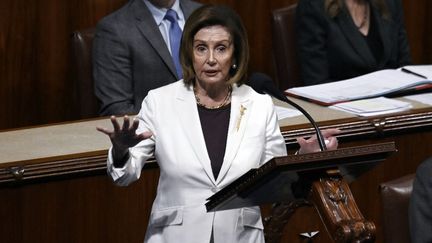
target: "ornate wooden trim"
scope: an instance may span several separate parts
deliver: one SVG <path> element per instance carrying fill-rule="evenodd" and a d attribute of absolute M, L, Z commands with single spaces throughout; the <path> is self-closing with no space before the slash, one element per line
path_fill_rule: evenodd
<path fill-rule="evenodd" d="M 345 180 L 340 176 L 338 172 L 332 171 L 326 176 L 324 176 L 312 183 L 312 188 L 311 199 L 325 224 L 330 236 L 331 236 L 336 243 L 360 242 L 374 242 L 375 240 L 376 228 L 373 222 L 365 220 L 357 206 L 349 187 Z"/>
<path fill-rule="evenodd" d="M 14 163 L 9 166 L 6 166 L 0 169 L 0 184 L 18 182 L 20 183 L 38 179 L 46 179 L 54 177 L 59 177 L 89 173 L 97 173 L 99 172 L 104 173 L 106 169 L 107 151 L 99 155 L 80 155 L 76 158 L 73 158 L 73 155 L 66 157 L 52 158 L 51 161 L 35 163 Z M 157 167 L 156 160 L 153 158 L 148 161 L 145 168 L 152 168 Z"/>
<path fill-rule="evenodd" d="M 85 155 L 71 155 L 66 158 L 47 158 L 46 160 L 34 161 L 21 161 L 11 164 L 1 165 L 0 170 L 0 184 L 36 179 L 50 178 L 54 176 L 58 176 L 97 172 L 101 172 L 105 170 L 106 154 L 102 155 L 96 155 L 92 153 Z M 337 124 L 325 125 L 320 126 L 322 129 L 331 128 L 339 128 L 343 132 L 337 137 L 341 139 L 357 139 L 361 137 L 368 137 L 385 136 L 396 133 L 409 132 L 415 129 L 420 129 L 424 130 L 432 128 L 432 111 L 426 111 L 409 114 L 402 114 L 379 118 L 358 120 L 358 118 L 349 120 L 337 121 Z M 307 124 L 301 126 L 303 127 L 287 130 L 291 127 L 282 128 L 284 137 L 288 148 L 293 148 L 298 146 L 295 138 L 312 136 L 315 131 L 311 128 L 304 128 Z M 153 168 L 157 166 L 153 158 L 145 168 Z"/>
<path fill-rule="evenodd" d="M 13 165 L 0 169 L 0 183 L 10 182 L 17 181 L 24 181 L 43 178 L 47 177 L 60 176 L 71 174 L 76 174 L 88 172 L 94 172 L 104 170 L 106 170 L 106 162 L 107 154 L 103 155 L 99 155 L 86 157 L 66 159 L 60 159 L 53 161 L 41 163 L 27 164 L 24 163 L 16 165 Z"/>
<path fill-rule="evenodd" d="M 321 129 L 333 128 L 337 128 L 343 131 L 337 138 L 350 140 L 367 137 L 383 137 L 400 133 L 400 134 L 410 132 L 417 129 L 427 130 L 432 128 L 432 112 L 429 111 L 410 114 L 401 114 L 378 118 L 360 120 L 356 119 L 343 121 L 337 124 L 325 125 L 320 126 Z M 315 134 L 314 128 L 309 127 L 307 128 L 300 128 L 291 130 L 283 129 L 282 133 L 285 139 L 288 149 L 297 146 L 296 137 L 309 137 Z"/>
<path fill-rule="evenodd" d="M 295 211 L 300 207 L 313 205 L 320 216 L 331 238 L 337 243 L 344 243 L 357 242 L 361 243 L 374 242 L 376 234 L 376 228 L 374 223 L 366 220 L 359 210 L 349 187 L 345 180 L 340 176 L 338 169 L 328 170 L 327 173 L 312 181 L 307 199 L 301 199 L 290 202 L 276 204 L 272 205 L 271 215 L 263 219 L 266 242 L 273 243 L 280 243 L 286 225 Z"/>

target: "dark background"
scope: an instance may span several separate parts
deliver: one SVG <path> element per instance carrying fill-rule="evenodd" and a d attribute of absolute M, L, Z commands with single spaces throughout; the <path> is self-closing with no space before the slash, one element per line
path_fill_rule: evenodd
<path fill-rule="evenodd" d="M 0 129 L 5 129 L 80 119 L 73 97 L 74 78 L 71 62 L 71 33 L 76 30 L 94 27 L 98 20 L 123 5 L 126 0 L 0 0 L 0 103 L 1 110 Z M 298 2 L 294 0 L 252 0 L 248 1 L 232 0 L 203 0 L 202 3 L 221 3 L 231 6 L 241 15 L 247 28 L 251 45 L 251 59 L 250 70 L 266 72 L 273 76 L 274 70 L 272 62 L 270 17 L 272 10 Z M 432 0 L 404 0 L 405 21 L 414 64 L 423 64 L 432 63 L 432 19 L 430 15 L 432 8 Z"/>

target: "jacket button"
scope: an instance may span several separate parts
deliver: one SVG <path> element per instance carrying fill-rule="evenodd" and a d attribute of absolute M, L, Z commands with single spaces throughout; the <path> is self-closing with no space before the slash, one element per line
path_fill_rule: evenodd
<path fill-rule="evenodd" d="M 213 187 L 212 189 L 211 187 L 211 191 L 214 193 L 218 192 L 218 188 L 217 187 Z"/>

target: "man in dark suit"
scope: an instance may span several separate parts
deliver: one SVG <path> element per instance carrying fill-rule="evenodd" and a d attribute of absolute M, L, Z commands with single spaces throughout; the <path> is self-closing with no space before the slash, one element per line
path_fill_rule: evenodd
<path fill-rule="evenodd" d="M 300 62 L 302 79 L 306 85 L 310 85 L 342 80 L 351 78 L 379 70 L 391 68 L 398 68 L 411 63 L 410 53 L 403 18 L 403 8 L 400 0 L 345 0 L 341 1 L 323 0 L 299 0 L 296 15 L 298 50 Z"/>
<path fill-rule="evenodd" d="M 116 12 L 105 17 L 98 23 L 93 44 L 93 74 L 95 82 L 95 93 L 101 103 L 100 115 L 114 115 L 135 114 L 139 111 L 143 99 L 150 90 L 176 81 L 182 78 L 178 74 L 171 54 L 169 30 L 171 24 L 165 17 L 167 10 L 172 9 L 176 11 L 178 24 L 182 30 L 186 19 L 201 4 L 188 0 L 131 0 Z"/>
<path fill-rule="evenodd" d="M 424 161 L 417 169 L 415 180 L 414 179 L 413 189 L 410 200 L 409 215 L 409 220 L 411 239 L 413 243 L 428 243 L 432 242 L 432 156 L 430 158 Z"/>

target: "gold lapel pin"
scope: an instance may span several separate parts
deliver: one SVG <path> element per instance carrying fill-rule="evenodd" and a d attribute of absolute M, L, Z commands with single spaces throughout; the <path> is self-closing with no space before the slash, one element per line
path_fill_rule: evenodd
<path fill-rule="evenodd" d="M 240 107 L 240 115 L 237 121 L 237 122 L 236 126 L 237 130 L 238 131 L 240 127 L 241 121 L 246 109 L 242 104 Z"/>

